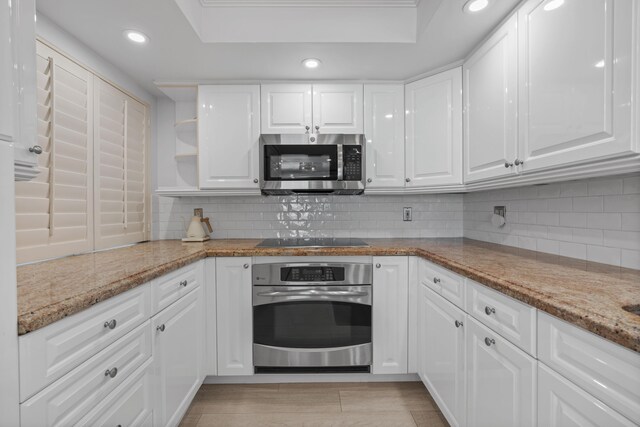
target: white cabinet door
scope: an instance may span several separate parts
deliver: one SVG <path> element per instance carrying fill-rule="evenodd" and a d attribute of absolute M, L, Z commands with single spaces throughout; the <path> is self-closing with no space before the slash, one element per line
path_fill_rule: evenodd
<path fill-rule="evenodd" d="M 517 142 L 517 17 L 515 14 L 493 34 L 463 65 L 463 91 L 465 111 L 464 118 L 464 146 L 465 160 L 464 179 L 465 183 L 514 174 L 517 168 L 512 165 L 516 157 Z"/>
<path fill-rule="evenodd" d="M 8 141 L 12 141 L 14 136 L 14 119 L 13 112 L 14 106 L 13 79 L 13 62 L 11 29 L 12 7 L 12 3 L 4 1 L 0 6 L 0 140 Z"/>
<path fill-rule="evenodd" d="M 466 328 L 467 342 L 467 425 L 471 427 L 482 426 L 497 427 L 536 426 L 536 360 L 529 356 L 496 333 L 477 322 L 471 316 L 467 316 Z"/>
<path fill-rule="evenodd" d="M 364 131 L 366 142 L 366 159 L 367 189 L 384 188 L 403 188 L 405 175 L 404 166 L 404 85 L 364 85 Z"/>
<path fill-rule="evenodd" d="M 538 427 L 596 427 L 600 426 L 615 427 L 631 427 L 635 424 L 575 385 L 540 362 L 538 368 Z"/>
<path fill-rule="evenodd" d="M 405 88 L 406 124 L 406 177 L 407 187 L 415 187 L 458 184 L 462 184 L 462 87 L 461 68 L 457 68 L 408 84 Z"/>
<path fill-rule="evenodd" d="M 568 164 L 632 153 L 636 143 L 631 136 L 633 48 L 632 27 L 634 0 L 574 0 L 560 1 L 530 0 L 518 11 L 519 51 L 519 159 L 524 160 L 523 171 L 530 171 Z"/>
<path fill-rule="evenodd" d="M 177 426 L 196 393 L 202 383 L 200 374 L 201 370 L 201 352 L 204 352 L 201 330 L 204 326 L 200 313 L 202 301 L 201 288 L 198 288 L 152 318 L 153 346 L 154 367 L 157 395 L 154 411 L 154 421 L 157 425 L 168 426 Z"/>
<path fill-rule="evenodd" d="M 15 103 L 13 113 L 13 127 L 15 180 L 29 180 L 38 175 L 38 155 L 28 150 L 35 145 L 41 145 L 37 135 L 38 129 L 42 124 L 38 119 L 37 112 L 38 108 L 36 99 L 38 94 L 36 72 L 36 25 L 35 21 L 36 5 L 34 0 L 10 1 L 12 2 L 12 26 L 11 30 L 14 72 L 13 77 L 13 99 Z"/>
<path fill-rule="evenodd" d="M 235 257 L 231 258 L 216 258 L 217 332 L 217 360 L 218 364 L 217 371 L 219 376 L 230 375 L 253 375 L 253 343 L 251 258 L 247 257 Z"/>
<path fill-rule="evenodd" d="M 303 134 L 311 130 L 312 124 L 312 88 L 310 84 L 272 84 L 261 86 L 261 133 L 266 134 Z"/>
<path fill-rule="evenodd" d="M 385 257 L 374 257 L 373 292 L 372 326 L 373 359 L 372 374 L 407 374 L 408 348 L 408 319 L 407 315 L 408 303 L 408 257 L 389 256 Z"/>
<path fill-rule="evenodd" d="M 466 426 L 466 421 L 465 332 L 466 315 L 463 311 L 453 305 L 424 285 L 419 285 L 419 356 L 420 364 L 419 375 L 451 426 Z"/>
<path fill-rule="evenodd" d="M 205 311 L 205 340 L 206 346 L 203 376 L 213 375 L 217 375 L 217 317 L 216 272 L 216 258 L 206 258 L 204 261 L 204 271 L 205 279 L 203 279 L 205 299 L 205 307 L 208 307 Z"/>
<path fill-rule="evenodd" d="M 258 178 L 258 167 L 260 124 L 260 88 L 256 85 L 240 85 L 218 86 L 209 85 L 198 87 L 198 109 L 199 185 L 201 189 L 255 189 L 257 195 L 259 191 Z"/>
<path fill-rule="evenodd" d="M 316 132 L 328 134 L 362 134 L 364 130 L 363 127 L 363 85 L 359 84 L 319 84 L 313 86 L 313 128 L 312 132 Z"/>

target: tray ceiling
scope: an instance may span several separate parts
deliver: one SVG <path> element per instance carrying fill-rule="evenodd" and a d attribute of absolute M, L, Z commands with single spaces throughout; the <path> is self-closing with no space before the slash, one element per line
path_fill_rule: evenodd
<path fill-rule="evenodd" d="M 416 7 L 420 0 L 200 0 L 201 6 L 210 7 L 412 7 Z"/>

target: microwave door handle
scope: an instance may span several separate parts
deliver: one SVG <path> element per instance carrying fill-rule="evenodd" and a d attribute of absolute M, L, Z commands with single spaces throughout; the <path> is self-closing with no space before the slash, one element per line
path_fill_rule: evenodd
<path fill-rule="evenodd" d="M 337 180 L 339 181 L 343 181 L 343 169 L 344 165 L 343 152 L 343 144 L 337 144 Z"/>

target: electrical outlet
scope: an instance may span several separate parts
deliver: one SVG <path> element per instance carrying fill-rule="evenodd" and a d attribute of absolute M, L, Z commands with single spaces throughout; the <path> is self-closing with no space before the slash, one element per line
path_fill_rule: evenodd
<path fill-rule="evenodd" d="M 506 214 L 506 207 L 504 206 L 494 206 L 494 214 L 501 216 L 501 217 L 505 218 Z"/>
<path fill-rule="evenodd" d="M 412 221 L 412 208 L 410 207 L 404 207 L 403 210 L 403 221 Z"/>

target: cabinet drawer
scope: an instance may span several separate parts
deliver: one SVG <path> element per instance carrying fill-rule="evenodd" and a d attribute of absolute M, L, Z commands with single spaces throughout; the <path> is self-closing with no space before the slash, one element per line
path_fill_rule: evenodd
<path fill-rule="evenodd" d="M 24 401 L 72 370 L 150 318 L 150 300 L 149 285 L 145 284 L 100 303 L 86 310 L 54 323 L 44 328 L 20 337 L 19 341 L 20 359 L 20 402 Z"/>
<path fill-rule="evenodd" d="M 420 282 L 432 289 L 460 308 L 464 308 L 465 296 L 465 278 L 427 261 L 421 260 L 419 267 L 419 274 Z"/>
<path fill-rule="evenodd" d="M 545 313 L 538 314 L 538 332 L 539 360 L 573 382 L 604 403 L 640 425 L 640 354 L 620 346 Z"/>
<path fill-rule="evenodd" d="M 151 339 L 150 322 L 148 321 L 41 392 L 21 405 L 21 426 L 65 426 L 74 425 L 83 417 L 104 400 L 106 396 L 122 383 L 151 356 Z M 107 374 L 107 370 L 112 371 L 111 375 Z"/>
<path fill-rule="evenodd" d="M 155 280 L 152 287 L 153 313 L 156 314 L 187 294 L 200 284 L 198 280 L 198 270 L 202 268 L 200 262 L 182 268 L 173 272 L 167 274 Z"/>
<path fill-rule="evenodd" d="M 467 312 L 480 321 L 531 355 L 535 357 L 536 353 L 536 312 L 535 308 L 492 290 L 467 278 Z"/>
<path fill-rule="evenodd" d="M 543 364 L 539 362 L 538 367 L 538 426 L 545 427 L 557 427 L 577 425 L 584 426 L 633 427 L 635 424 L 578 387 Z"/>
<path fill-rule="evenodd" d="M 153 427 L 152 370 L 152 358 L 132 374 L 92 411 L 77 424 L 77 426 L 106 426 Z"/>

